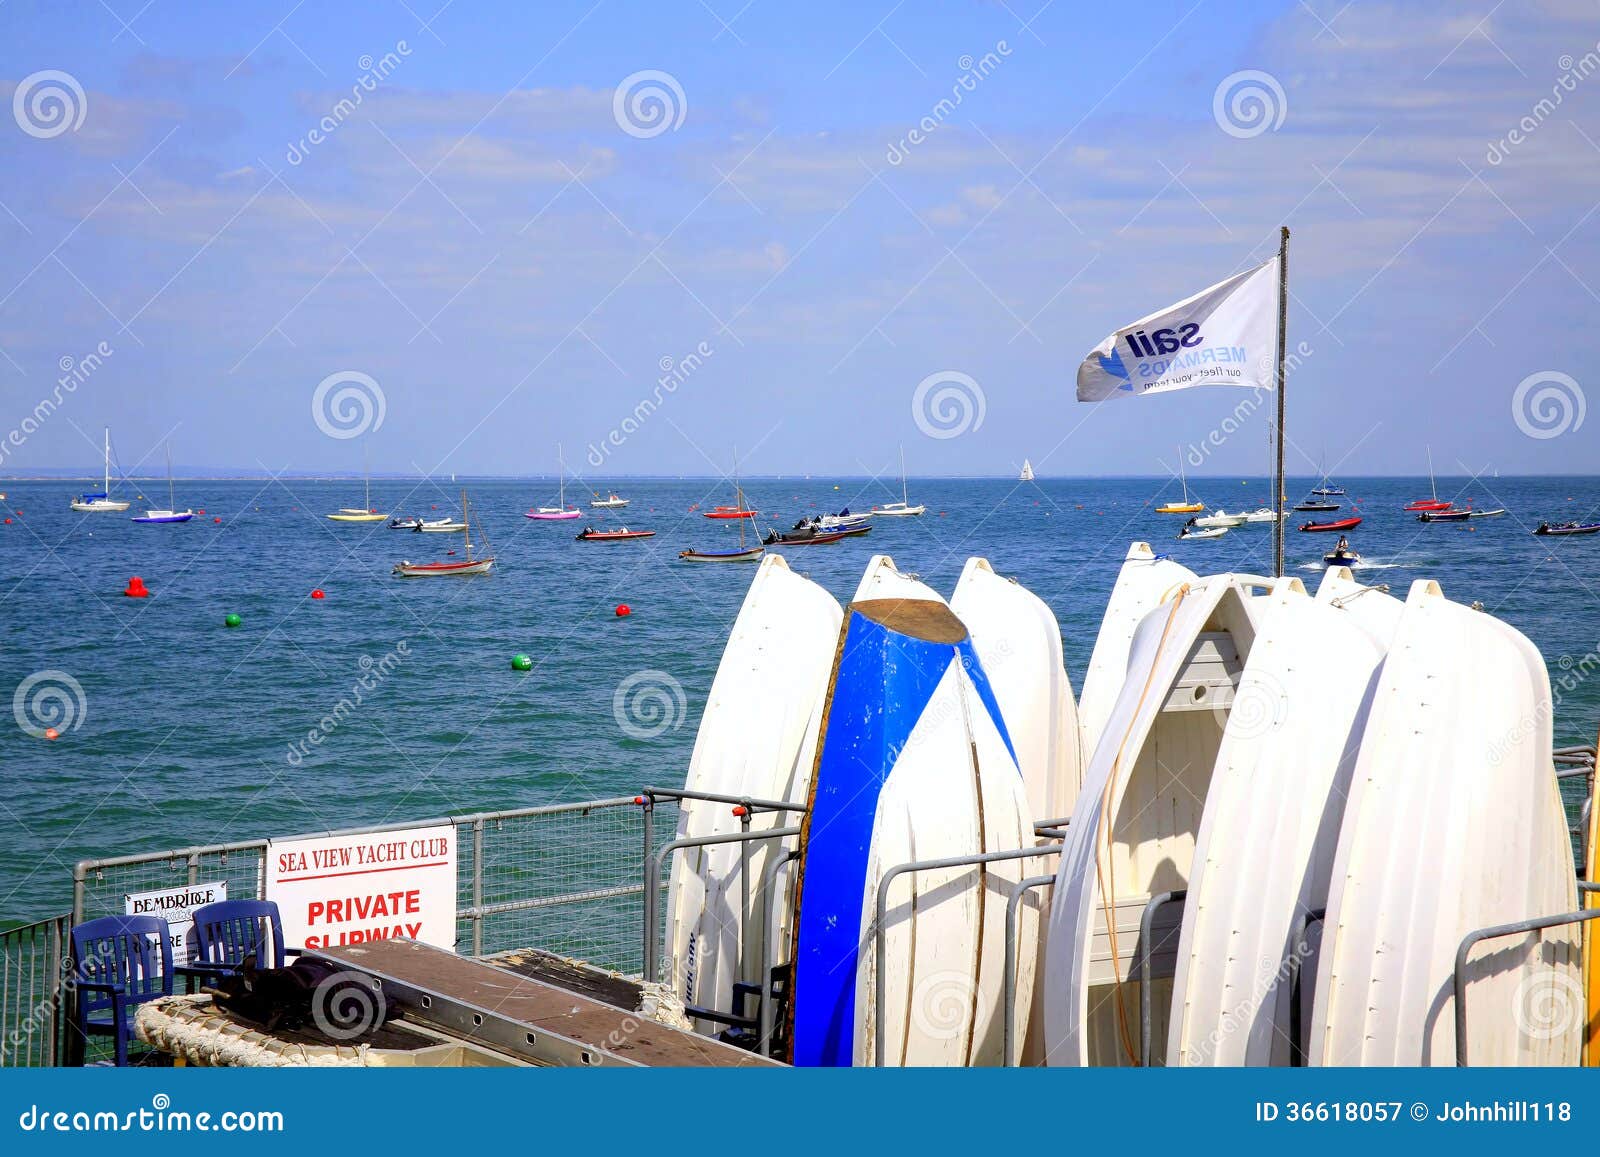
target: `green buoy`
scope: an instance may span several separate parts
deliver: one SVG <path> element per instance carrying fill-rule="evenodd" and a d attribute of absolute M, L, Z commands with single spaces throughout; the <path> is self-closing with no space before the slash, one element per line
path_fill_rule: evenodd
<path fill-rule="evenodd" d="M 241 616 L 236 613 L 228 613 L 225 617 L 225 626 L 229 628 L 235 628 L 240 626 L 242 622 Z"/>
<path fill-rule="evenodd" d="M 529 671 L 532 667 L 532 662 L 530 656 L 520 653 L 513 656 L 511 663 L 512 669 L 516 671 Z"/>

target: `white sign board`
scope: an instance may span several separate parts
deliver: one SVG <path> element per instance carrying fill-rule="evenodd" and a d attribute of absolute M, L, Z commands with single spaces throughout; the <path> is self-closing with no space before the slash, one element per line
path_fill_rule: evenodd
<path fill-rule="evenodd" d="M 190 964 L 193 948 L 190 934 L 193 927 L 192 911 L 202 906 L 227 899 L 227 881 L 219 881 L 127 894 L 124 907 L 126 915 L 155 915 L 167 919 L 171 939 L 174 966 Z"/>
<path fill-rule="evenodd" d="M 286 946 L 314 949 L 396 938 L 412 939 L 453 950 L 456 939 L 457 864 L 456 829 L 452 824 L 387 833 L 270 841 L 266 861 L 266 897 L 279 905 Z"/>

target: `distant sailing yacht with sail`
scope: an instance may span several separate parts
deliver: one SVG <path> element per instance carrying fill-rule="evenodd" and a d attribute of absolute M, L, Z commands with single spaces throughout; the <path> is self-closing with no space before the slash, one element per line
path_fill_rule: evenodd
<path fill-rule="evenodd" d="M 129 509 L 130 502 L 111 499 L 109 492 L 110 460 L 109 427 L 106 427 L 104 437 L 104 475 L 102 491 L 84 493 L 74 498 L 71 503 L 71 510 L 79 512 L 121 512 Z"/>
<path fill-rule="evenodd" d="M 1030 482 L 1035 480 L 1035 473 L 1030 460 L 1025 459 L 1018 477 L 1019 482 Z"/>
<path fill-rule="evenodd" d="M 875 507 L 871 512 L 873 516 L 919 516 L 925 514 L 926 506 L 919 504 L 912 507 L 909 502 L 903 443 L 900 447 L 900 459 L 902 482 L 902 501 Z"/>

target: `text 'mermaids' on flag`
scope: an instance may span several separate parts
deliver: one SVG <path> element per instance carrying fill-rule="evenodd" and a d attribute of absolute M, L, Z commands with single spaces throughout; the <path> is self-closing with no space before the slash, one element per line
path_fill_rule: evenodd
<path fill-rule="evenodd" d="M 1264 264 L 1221 282 L 1181 302 L 1143 318 L 1109 336 L 1084 359 L 1077 372 L 1077 400 L 1094 401 L 1205 386 L 1274 387 L 1280 259 L 1275 256 Z"/>

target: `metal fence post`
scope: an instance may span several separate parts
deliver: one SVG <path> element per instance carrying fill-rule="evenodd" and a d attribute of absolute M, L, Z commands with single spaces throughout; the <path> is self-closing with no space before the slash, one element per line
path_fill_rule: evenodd
<path fill-rule="evenodd" d="M 644 870 L 643 917 L 643 947 L 642 974 L 647 982 L 658 980 L 659 963 L 656 950 L 658 938 L 659 898 L 655 893 L 659 891 L 659 869 L 655 864 L 653 853 L 653 819 L 654 799 L 647 788 L 645 793 L 637 798 L 642 810 L 641 824 L 642 828 Z"/>
<path fill-rule="evenodd" d="M 478 818 L 473 821 L 473 905 L 475 912 L 472 935 L 472 956 L 481 957 L 483 953 L 483 931 L 484 917 L 481 911 L 483 900 L 483 849 L 484 822 L 482 818 Z"/>

